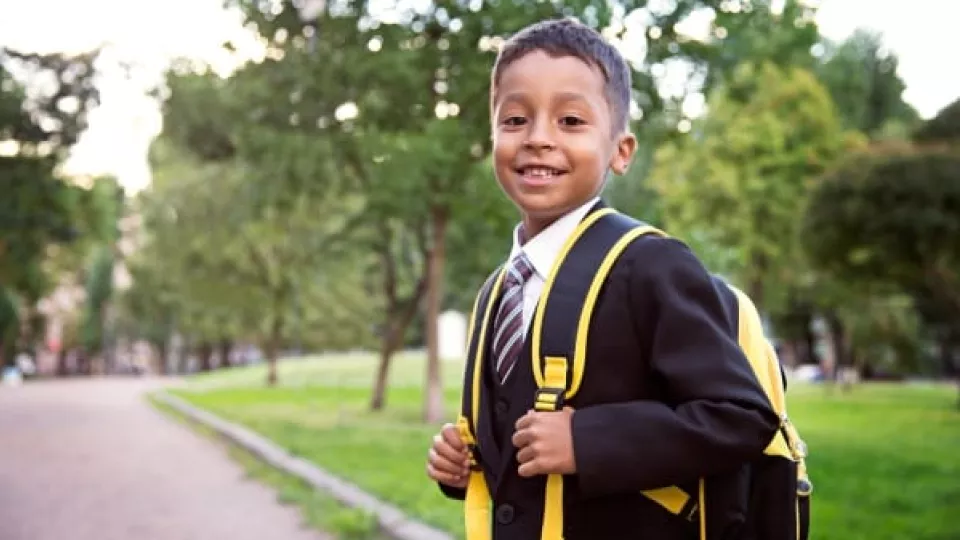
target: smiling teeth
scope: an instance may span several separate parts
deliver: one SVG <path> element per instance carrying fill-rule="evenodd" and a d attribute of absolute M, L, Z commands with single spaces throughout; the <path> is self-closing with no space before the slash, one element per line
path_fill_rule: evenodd
<path fill-rule="evenodd" d="M 546 177 L 553 176 L 557 173 L 552 169 L 540 168 L 528 168 L 524 171 L 526 175 L 538 177 Z"/>

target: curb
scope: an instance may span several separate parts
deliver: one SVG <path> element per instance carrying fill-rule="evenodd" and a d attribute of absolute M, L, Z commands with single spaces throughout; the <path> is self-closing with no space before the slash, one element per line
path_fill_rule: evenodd
<path fill-rule="evenodd" d="M 222 419 L 211 413 L 193 406 L 178 398 L 161 391 L 152 394 L 156 399 L 177 410 L 191 419 L 212 429 L 273 467 L 296 477 L 317 489 L 322 490 L 346 506 L 364 510 L 375 516 L 381 529 L 395 540 L 454 540 L 449 534 L 407 517 L 400 509 L 381 501 L 352 484 L 341 479 L 305 460 L 294 456 L 276 444 L 250 430 Z"/>

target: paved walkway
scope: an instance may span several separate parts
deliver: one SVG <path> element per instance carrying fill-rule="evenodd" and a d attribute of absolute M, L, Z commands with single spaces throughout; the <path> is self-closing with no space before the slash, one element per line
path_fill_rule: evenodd
<path fill-rule="evenodd" d="M 279 505 L 273 490 L 245 478 L 242 468 L 227 456 L 225 449 L 153 409 L 143 398 L 143 392 L 155 384 L 144 380 L 120 379 L 112 380 L 78 380 L 32 383 L 18 388 L 0 387 L 0 540 L 330 540 L 303 528 L 297 510 Z"/>

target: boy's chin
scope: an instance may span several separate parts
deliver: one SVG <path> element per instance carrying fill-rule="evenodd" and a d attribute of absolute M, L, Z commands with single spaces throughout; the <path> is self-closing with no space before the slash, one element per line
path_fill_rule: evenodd
<path fill-rule="evenodd" d="M 579 201 L 575 201 L 562 197 L 557 197 L 558 194 L 542 193 L 533 194 L 525 193 L 514 197 L 514 203 L 522 212 L 524 216 L 539 221 L 556 219 L 576 208 L 583 203 Z"/>

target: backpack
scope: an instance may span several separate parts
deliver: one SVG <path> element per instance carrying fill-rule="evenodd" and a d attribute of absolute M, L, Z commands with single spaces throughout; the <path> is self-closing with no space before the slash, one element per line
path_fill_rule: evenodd
<path fill-rule="evenodd" d="M 531 324 L 530 332 L 533 373 L 538 389 L 535 399 L 535 410 L 556 411 L 577 393 L 586 365 L 586 346 L 592 313 L 603 284 L 617 258 L 632 241 L 647 234 L 666 236 L 662 231 L 605 207 L 588 215 L 578 226 L 564 246 L 546 282 Z M 786 379 L 774 349 L 765 337 L 758 312 L 748 295 L 715 276 L 714 282 L 721 294 L 734 295 L 737 308 L 738 341 L 771 405 L 781 418 L 780 428 L 762 455 L 747 465 L 749 472 L 747 529 L 751 538 L 766 540 L 807 540 L 809 535 L 811 485 L 805 465 L 806 448 L 786 413 Z M 479 405 L 481 371 L 485 339 L 492 312 L 505 272 L 501 266 L 488 279 L 475 299 L 468 328 L 468 352 L 464 378 L 465 382 L 458 428 L 471 456 L 471 471 L 464 504 L 466 540 L 490 540 L 490 495 L 477 459 L 475 428 Z M 707 540 L 711 530 L 709 509 L 705 506 L 707 478 L 700 478 L 698 493 L 690 493 L 674 485 L 641 492 L 669 512 L 699 525 L 699 540 Z M 541 540 L 562 540 L 563 476 L 552 474 L 547 479 Z"/>

